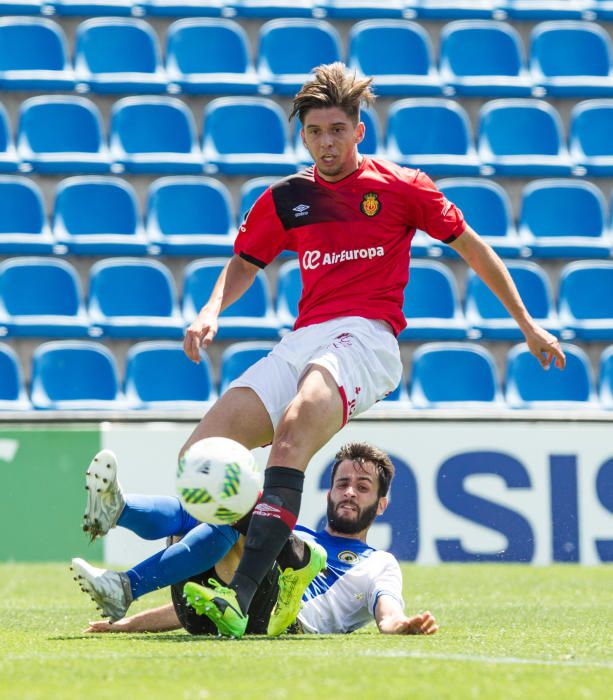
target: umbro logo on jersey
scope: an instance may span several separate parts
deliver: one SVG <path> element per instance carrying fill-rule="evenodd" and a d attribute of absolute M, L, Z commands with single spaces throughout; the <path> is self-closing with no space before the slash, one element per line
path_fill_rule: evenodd
<path fill-rule="evenodd" d="M 444 201 L 444 207 L 441 213 L 442 217 L 446 216 L 449 211 L 451 207 L 451 202 L 445 198 L 444 197 L 443 203 Z"/>
<path fill-rule="evenodd" d="M 300 217 L 308 215 L 310 209 L 310 205 L 302 204 L 300 204 L 293 208 L 293 210 L 295 213 L 295 217 Z"/>

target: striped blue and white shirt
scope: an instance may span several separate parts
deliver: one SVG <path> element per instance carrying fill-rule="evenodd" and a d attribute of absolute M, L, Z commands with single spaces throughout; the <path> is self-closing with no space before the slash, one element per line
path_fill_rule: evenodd
<path fill-rule="evenodd" d="M 316 532 L 300 525 L 295 528 L 295 534 L 305 540 L 316 542 L 327 550 L 327 568 L 312 581 L 303 597 L 304 604 L 298 618 L 305 632 L 324 634 L 350 633 L 370 622 L 374 617 L 375 607 L 380 596 L 387 595 L 395 599 L 404 608 L 402 593 L 402 575 L 398 562 L 391 553 L 375 549 L 357 539 L 331 535 L 324 530 Z"/>

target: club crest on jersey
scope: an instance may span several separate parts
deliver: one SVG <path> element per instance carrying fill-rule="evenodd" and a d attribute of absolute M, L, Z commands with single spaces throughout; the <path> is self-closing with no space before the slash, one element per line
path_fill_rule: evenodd
<path fill-rule="evenodd" d="M 358 562 L 359 558 L 357 554 L 349 550 L 345 550 L 340 552 L 337 556 L 339 560 L 347 564 L 352 565 L 356 564 Z"/>
<path fill-rule="evenodd" d="M 378 194 L 373 192 L 369 192 L 364 194 L 360 207 L 361 212 L 367 216 L 372 217 L 379 213 L 381 208 L 381 204 L 378 198 Z"/>

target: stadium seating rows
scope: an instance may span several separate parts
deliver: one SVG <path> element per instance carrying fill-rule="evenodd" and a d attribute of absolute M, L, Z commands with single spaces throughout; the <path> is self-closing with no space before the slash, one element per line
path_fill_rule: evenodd
<path fill-rule="evenodd" d="M 214 174 L 246 176 L 290 174 L 311 161 L 302 145 L 298 127 L 290 138 L 281 106 L 269 98 L 253 96 L 215 98 L 205 107 L 201 139 L 197 140 L 195 119 L 189 106 L 174 96 L 131 96 L 115 101 L 111 112 L 107 144 L 100 113 L 94 101 L 76 95 L 30 97 L 21 104 L 14 145 L 7 113 L 0 103 L 0 172 L 114 174 Z M 567 147 L 559 113 L 549 102 L 527 98 L 503 98 L 486 102 L 481 108 L 476 140 L 466 111 L 459 102 L 439 96 L 396 100 L 389 108 L 386 138 L 377 139 L 380 129 L 374 111 L 367 115 L 373 129 L 361 152 L 383 156 L 401 165 L 423 169 L 432 175 L 515 176 L 524 177 L 613 176 L 613 141 L 610 137 L 610 126 L 613 121 L 613 99 L 589 99 L 576 104 L 571 113 Z"/>
<path fill-rule="evenodd" d="M 178 339 L 209 297 L 227 258 L 206 258 L 189 263 L 184 269 L 181 301 L 169 269 L 158 260 L 129 257 L 105 258 L 90 267 L 87 298 L 83 295 L 77 272 L 68 261 L 52 257 L 15 257 L 0 262 L 0 335 L 11 337 L 35 337 L 80 338 L 84 337 Z M 503 306 L 483 282 L 472 272 L 468 273 L 463 301 L 451 272 L 439 261 L 420 260 L 413 263 L 405 297 L 404 311 L 409 326 L 400 335 L 400 340 L 520 340 L 523 336 Z M 613 341 L 613 261 L 572 261 L 562 269 L 557 308 L 548 276 L 534 261 L 507 261 L 509 271 L 531 315 L 545 328 L 564 339 Z M 266 272 L 259 271 L 253 284 L 241 298 L 222 313 L 218 333 L 220 340 L 275 339 L 294 324 L 301 290 L 300 273 L 296 259 L 281 264 L 274 302 Z"/>
<path fill-rule="evenodd" d="M 88 175 L 74 176 L 61 180 L 56 187 L 50 222 L 46 218 L 43 196 L 39 186 L 27 176 L 0 174 L 0 255 L 25 255 L 66 254 L 73 255 L 224 256 L 232 253 L 237 227 L 259 194 L 274 181 L 273 177 L 254 178 L 243 183 L 236 212 L 227 186 L 213 177 L 189 175 L 160 177 L 151 183 L 142 215 L 135 190 L 128 180 L 113 176 Z M 613 253 L 613 201 L 610 215 L 602 191 L 591 182 L 574 179 L 550 178 L 534 180 L 524 186 L 516 222 L 507 191 L 496 182 L 472 177 L 438 179 L 437 185 L 449 200 L 457 204 L 472 227 L 504 258 L 610 258 Z M 449 247 L 418 231 L 412 243 L 412 257 L 454 257 L 456 253 Z"/>
<path fill-rule="evenodd" d="M 86 15 L 184 16 L 241 17 L 327 17 L 335 19 L 419 17 L 437 19 L 460 18 L 512 18 L 521 20 L 560 19 L 611 19 L 613 15 L 612 0 L 387 0 L 383 3 L 372 0 L 9 0 L 0 0 L 0 8 L 5 14 Z"/>
<path fill-rule="evenodd" d="M 294 95 L 315 65 L 344 60 L 361 74 L 375 76 L 377 93 L 390 96 L 445 95 L 473 95 L 489 97 L 565 96 L 576 97 L 613 97 L 612 45 L 609 35 L 599 24 L 585 21 L 565 20 L 542 22 L 533 28 L 527 53 L 517 30 L 509 23 L 491 20 L 467 19 L 446 23 L 441 30 L 438 66 L 434 60 L 431 36 L 418 24 L 408 20 L 374 19 L 355 22 L 349 34 L 346 55 L 337 29 L 327 20 L 286 17 L 265 22 L 260 28 L 257 49 L 251 49 L 246 31 L 237 21 L 220 18 L 182 18 L 169 26 L 163 53 L 155 30 L 143 19 L 124 17 L 94 17 L 78 24 L 70 62 L 68 41 L 61 25 L 51 19 L 35 17 L 5 17 L 0 20 L 0 87 L 5 90 L 53 90 L 102 93 L 155 94 L 266 94 Z"/>
<path fill-rule="evenodd" d="M 203 352 L 200 364 L 192 363 L 184 354 L 181 342 L 168 340 L 138 342 L 129 349 L 122 382 L 113 352 L 99 342 L 84 340 L 48 341 L 37 347 L 32 358 L 30 393 L 26 391 L 18 358 L 10 346 L 0 342 L 0 410 L 99 410 L 154 409 L 168 411 L 201 409 L 203 402 L 214 400 L 218 395 L 209 360 Z M 419 346 L 413 355 L 409 379 L 377 406 L 376 410 L 388 408 L 398 403 L 420 409 L 513 408 L 567 409 L 572 408 L 598 408 L 613 409 L 613 346 L 608 347 L 601 355 L 599 378 L 596 386 L 588 359 L 582 348 L 564 343 L 567 365 L 563 372 L 553 368 L 545 373 L 523 343 L 515 346 L 507 353 L 505 379 L 501 384 L 491 353 L 483 347 L 470 343 L 434 342 Z M 227 347 L 221 358 L 219 391 L 223 391 L 242 371 L 269 353 L 272 343 L 238 342 Z"/>

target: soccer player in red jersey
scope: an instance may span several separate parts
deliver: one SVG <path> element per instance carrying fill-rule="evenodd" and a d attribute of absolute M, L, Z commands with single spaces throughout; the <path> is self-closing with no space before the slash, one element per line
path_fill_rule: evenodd
<path fill-rule="evenodd" d="M 200 347 L 207 348 L 217 332 L 219 314 L 246 291 L 257 273 L 286 248 L 298 252 L 303 288 L 296 325 L 271 352 L 235 381 L 201 421 L 183 449 L 205 437 L 222 436 L 237 440 L 250 449 L 272 443 L 262 495 L 251 516 L 242 560 L 228 588 L 202 588 L 211 618 L 224 636 L 241 637 L 246 626 L 248 607 L 257 587 L 276 558 L 283 570 L 271 634 L 279 634 L 295 619 L 303 592 L 325 563 L 325 556 L 313 547 L 306 562 L 284 560 L 284 545 L 298 517 L 304 474 L 310 459 L 352 417 L 366 410 L 398 385 L 402 369 L 396 336 L 406 325 L 401 303 L 409 272 L 411 239 L 418 228 L 453 247 L 496 294 L 524 333 L 529 348 L 546 370 L 553 362 L 562 369 L 566 360 L 556 338 L 537 325 L 527 311 L 502 260 L 465 222 L 460 211 L 440 193 L 425 173 L 359 154 L 358 146 L 364 137 L 364 125 L 360 120 L 360 104 L 372 104 L 371 79 L 358 78 L 341 63 L 319 66 L 295 97 L 291 116 L 301 119 L 301 137 L 315 165 L 279 181 L 261 195 L 242 224 L 235 243 L 235 253 L 219 277 L 211 296 L 185 334 L 184 349 L 189 358 L 198 363 Z"/>

